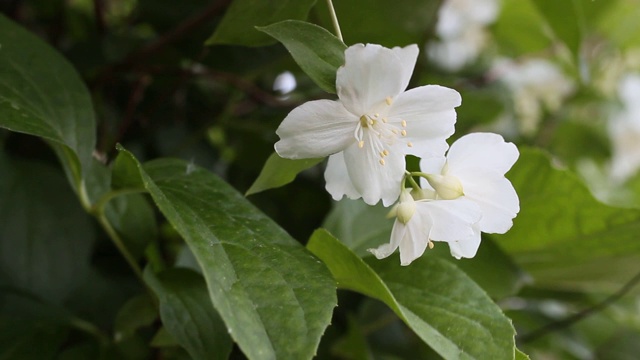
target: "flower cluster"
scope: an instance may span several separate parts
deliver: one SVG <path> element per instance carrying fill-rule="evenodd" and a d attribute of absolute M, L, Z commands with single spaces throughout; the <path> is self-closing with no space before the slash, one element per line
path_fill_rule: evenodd
<path fill-rule="evenodd" d="M 488 133 L 476 133 L 462 137 L 449 148 L 446 139 L 453 134 L 456 117 L 455 107 L 461 105 L 461 97 L 456 90 L 434 85 L 421 86 L 406 91 L 418 54 L 418 47 L 414 45 L 389 49 L 378 45 L 356 44 L 345 51 L 345 64 L 338 69 L 336 84 L 339 101 L 321 100 L 307 102 L 293 110 L 284 120 L 276 132 L 281 139 L 274 145 L 278 154 L 287 159 L 329 157 L 325 174 L 326 188 L 336 201 L 345 196 L 352 199 L 362 198 L 367 204 L 373 205 L 381 201 L 385 207 L 399 200 L 390 213 L 396 217 L 390 243 L 370 250 L 378 258 L 387 257 L 399 247 L 402 265 L 407 265 L 420 256 L 436 241 L 448 242 L 453 257 L 473 257 L 478 249 L 481 232 L 502 233 L 508 230 L 519 209 L 518 196 L 504 175 L 518 158 L 518 151 L 513 144 L 504 142 L 501 136 Z M 411 173 L 406 171 L 405 157 L 409 154 L 421 157 L 421 172 Z M 411 188 L 404 188 L 407 181 L 411 184 Z M 414 180 L 421 177 L 421 186 Z"/>

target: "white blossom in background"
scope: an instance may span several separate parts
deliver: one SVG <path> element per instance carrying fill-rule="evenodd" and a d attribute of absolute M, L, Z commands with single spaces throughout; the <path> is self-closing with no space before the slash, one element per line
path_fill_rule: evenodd
<path fill-rule="evenodd" d="M 623 182 L 636 174 L 640 166 L 640 74 L 628 74 L 622 78 L 619 84 L 618 91 L 618 95 L 622 104 L 622 108 L 611 117 L 609 121 L 609 132 L 611 139 L 612 147 L 612 155 L 610 173 L 611 178 L 617 183 Z"/>
<path fill-rule="evenodd" d="M 512 227 L 514 218 L 519 211 L 519 199 L 511 183 L 504 175 L 513 165 L 519 156 L 519 152 L 514 144 L 506 142 L 500 135 L 489 133 L 474 133 L 462 137 L 453 144 L 445 157 L 423 158 L 420 163 L 422 175 L 426 180 L 422 182 L 422 189 L 418 191 L 405 189 L 401 195 L 399 204 L 393 208 L 392 213 L 396 218 L 392 232 L 390 242 L 370 251 L 379 259 L 387 257 L 399 248 L 401 261 L 401 265 L 406 265 L 422 255 L 427 247 L 433 247 L 432 241 L 447 242 L 452 256 L 459 258 L 471 258 L 476 255 L 481 239 L 481 232 L 490 233 L 505 233 Z"/>
<path fill-rule="evenodd" d="M 449 71 L 457 71 L 472 61 L 476 59 L 484 48 L 488 38 L 485 28 L 496 20 L 499 10 L 498 0 L 445 0 L 439 10 L 435 31 L 440 40 L 431 42 L 427 45 L 429 58 L 441 67 Z"/>
<path fill-rule="evenodd" d="M 518 62 L 508 59 L 499 59 L 494 65 L 491 71 L 494 78 L 503 83 L 512 92 L 515 114 L 519 128 L 521 134 L 529 136 L 534 134 L 537 130 L 545 109 L 551 112 L 556 111 L 567 97 L 573 92 L 575 87 L 573 81 L 562 73 L 560 69 L 553 63 L 543 59 L 529 59 Z"/>
<path fill-rule="evenodd" d="M 345 64 L 337 70 L 336 86 L 339 100 L 318 100 L 308 102 L 291 111 L 276 131 L 280 139 L 275 145 L 276 152 L 282 157 L 292 159 L 330 157 L 325 174 L 326 188 L 333 198 L 338 200 L 344 196 L 353 199 L 361 198 L 371 206 L 381 200 L 385 206 L 393 205 L 402 190 L 400 185 L 405 173 L 405 155 L 440 156 L 447 148 L 446 138 L 453 134 L 456 117 L 455 107 L 460 106 L 461 98 L 456 90 L 434 85 L 423 86 L 405 91 L 411 77 L 419 53 L 417 45 L 390 49 L 371 44 L 357 44 L 345 50 Z"/>
<path fill-rule="evenodd" d="M 285 95 L 293 91 L 297 86 L 296 78 L 291 72 L 285 71 L 277 76 L 274 81 L 273 88 L 274 91 L 278 91 L 281 95 Z"/>

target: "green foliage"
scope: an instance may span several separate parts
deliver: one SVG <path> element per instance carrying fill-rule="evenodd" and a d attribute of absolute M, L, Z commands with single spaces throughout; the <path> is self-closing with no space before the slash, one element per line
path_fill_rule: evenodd
<path fill-rule="evenodd" d="M 334 0 L 344 42 L 335 35 L 327 1 L 302 0 L 72 1 L 29 0 L 0 3 L 0 240 L 0 359 L 251 359 L 370 358 L 521 359 L 538 358 L 632 359 L 638 352 L 640 321 L 637 312 L 640 215 L 640 175 L 614 183 L 609 173 L 615 145 L 625 144 L 631 154 L 638 139 L 618 139 L 607 131 L 612 114 L 628 111 L 629 122 L 636 118 L 633 107 L 616 92 L 621 77 L 639 72 L 638 0 L 502 0 L 496 21 L 477 24 L 476 13 L 462 15 L 461 34 L 478 42 L 450 48 L 452 58 L 479 51 L 462 69 L 444 72 L 429 53 L 434 40 L 448 41 L 435 27 L 444 1 Z M 519 196 L 521 210 L 506 234 L 486 234 L 474 259 L 454 260 L 446 244 L 438 243 L 409 266 L 401 267 L 397 256 L 378 261 L 367 250 L 388 242 L 394 220 L 386 218 L 390 208 L 347 199 L 331 204 L 319 159 L 289 160 L 272 153 L 278 125 L 295 107 L 310 100 L 335 98 L 336 71 L 344 62 L 345 43 L 377 43 L 389 47 L 417 44 L 421 50 L 410 87 L 436 83 L 456 89 L 463 96 L 452 141 L 471 131 L 498 132 L 518 145 L 522 155 L 508 175 Z M 510 79 L 492 65 L 504 58 L 516 65 L 542 60 L 566 73 L 574 91 L 563 97 L 555 93 L 557 84 L 543 72 L 518 72 Z M 289 70 L 297 81 L 294 91 L 281 96 L 273 90 L 274 78 Z M 538 127 L 531 134 L 518 132 L 531 114 Z M 408 169 L 418 171 L 418 157 L 408 157 Z M 596 201 L 585 182 L 608 204 Z"/>
<path fill-rule="evenodd" d="M 343 42 L 321 27 L 305 22 L 288 20 L 257 29 L 276 39 L 284 45 L 301 68 L 320 88 L 330 93 L 336 93 L 336 70 L 344 64 L 344 51 L 347 47 Z"/>
<path fill-rule="evenodd" d="M 261 192 L 266 190 L 283 186 L 293 181 L 298 174 L 299 173 L 309 168 L 318 164 L 323 159 L 306 159 L 294 160 L 281 158 L 275 151 L 267 160 L 260 174 L 246 193 L 247 196 L 253 194 Z"/>
<path fill-rule="evenodd" d="M 222 320 L 210 302 L 206 284 L 202 276 L 190 270 L 175 268 L 163 272 L 157 275 L 150 271 L 145 272 L 145 279 L 153 289 L 160 301 L 160 315 L 167 330 L 189 353 L 192 358 L 197 360 L 204 359 L 227 359 L 231 351 L 232 341 Z"/>
<path fill-rule="evenodd" d="M 493 359 L 514 359 L 514 338 L 515 332 L 509 320 L 485 293 L 466 275 L 448 262 L 434 258 L 423 258 L 416 261 L 412 266 L 403 268 L 398 266 L 398 259 L 394 257 L 381 261 L 365 263 L 325 230 L 317 230 L 311 238 L 307 247 L 326 263 L 338 283 L 339 288 L 356 291 L 384 302 L 421 338 L 444 358 L 479 359 L 489 357 Z"/>
<path fill-rule="evenodd" d="M 237 0 L 232 2 L 224 17 L 221 21 L 213 35 L 207 40 L 207 44 L 211 45 L 218 44 L 233 44 L 251 46 L 257 46 L 271 44 L 273 40 L 255 30 L 256 27 L 272 24 L 284 20 L 294 19 L 299 20 L 304 20 L 307 16 L 309 11 L 315 2 L 315 0 Z"/>
<path fill-rule="evenodd" d="M 634 236 L 640 229 L 640 211 L 636 210 L 611 207 L 598 202 L 576 176 L 565 170 L 558 170 L 552 166 L 548 157 L 538 150 L 522 149 L 520 159 L 508 175 L 520 197 L 521 211 L 515 220 L 513 228 L 506 234 L 495 237 L 501 247 L 515 258 L 518 263 L 535 278 L 537 285 L 578 288 L 600 286 L 606 288 L 611 285 L 627 279 L 622 275 L 628 272 L 633 263 L 637 262 L 640 246 Z M 616 264 L 611 263 L 611 258 L 616 258 Z"/>
<path fill-rule="evenodd" d="M 91 98 L 82 81 L 71 65 L 52 48 L 33 35 L 2 15 L 0 15 L 0 74 L 0 126 L 10 130 L 39 136 L 52 142 L 73 184 L 77 187 L 87 169 L 90 165 L 92 152 L 95 145 L 95 122 Z"/>
<path fill-rule="evenodd" d="M 315 352 L 321 336 L 329 322 L 331 313 L 336 303 L 333 281 L 326 270 L 298 243 L 251 205 L 238 193 L 216 176 L 192 164 L 176 160 L 158 160 L 139 167 L 140 177 L 156 203 L 190 247 L 199 263 L 207 282 L 211 299 L 229 329 L 230 334 L 248 356 L 254 358 L 308 358 Z M 136 161 L 133 155 L 122 149 L 123 153 Z M 306 328 L 304 334 L 298 331 Z"/>

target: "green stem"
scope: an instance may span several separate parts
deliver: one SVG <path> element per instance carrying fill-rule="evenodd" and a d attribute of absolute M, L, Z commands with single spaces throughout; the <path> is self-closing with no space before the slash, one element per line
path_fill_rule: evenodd
<path fill-rule="evenodd" d="M 103 211 L 98 211 L 95 215 L 98 221 L 105 231 L 109 236 L 116 247 L 118 249 L 139 279 L 144 283 L 143 274 L 141 269 L 137 262 L 130 252 L 129 252 L 120 236 L 110 223 Z"/>
<path fill-rule="evenodd" d="M 336 35 L 340 40 L 344 42 L 337 17 L 332 1 L 333 0 L 327 0 L 327 4 Z"/>
<path fill-rule="evenodd" d="M 109 337 L 105 334 L 97 327 L 93 324 L 89 322 L 82 319 L 76 317 L 72 317 L 69 322 L 72 327 L 91 335 L 95 337 L 103 347 L 107 347 L 110 342 Z"/>
<path fill-rule="evenodd" d="M 418 190 L 422 189 L 421 188 L 415 180 L 412 173 L 409 173 L 405 175 L 405 180 L 409 180 L 410 184 L 411 185 L 413 189 Z"/>

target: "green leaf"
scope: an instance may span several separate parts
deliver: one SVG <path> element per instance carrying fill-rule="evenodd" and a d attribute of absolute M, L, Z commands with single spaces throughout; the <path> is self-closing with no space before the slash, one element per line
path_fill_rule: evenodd
<path fill-rule="evenodd" d="M 160 314 L 165 328 L 188 352 L 193 359 L 227 359 L 233 345 L 232 341 L 220 316 L 215 310 L 209 298 L 205 281 L 200 275 L 190 270 L 185 269 L 173 268 L 156 275 L 147 269 L 144 276 L 146 281 L 160 299 Z"/>
<path fill-rule="evenodd" d="M 408 0 L 398 1 L 391 3 L 387 0 L 351 0 L 347 1 L 332 1 L 334 5 L 344 38 L 346 44 L 365 43 L 371 43 L 380 44 L 387 47 L 404 46 L 411 44 L 424 44 L 426 35 L 432 33 L 437 17 L 437 13 L 440 5 L 440 1 Z M 321 24 L 324 28 L 333 29 L 326 1 L 318 1 L 316 8 Z"/>
<path fill-rule="evenodd" d="M 143 294 L 132 298 L 124 304 L 116 316 L 114 323 L 114 336 L 118 341 L 133 336 L 138 329 L 149 326 L 157 319 L 157 312 L 153 302 L 149 295 Z"/>
<path fill-rule="evenodd" d="M 48 165 L 24 160 L 15 162 L 0 154 L 0 203 L 6 206 L 0 206 L 0 217 L 2 224 L 0 228 L 0 277 L 5 283 L 31 292 L 54 303 L 61 303 L 68 298 L 75 289 L 82 284 L 88 273 L 92 246 L 94 239 L 94 229 L 90 218 L 82 210 L 60 171 Z"/>
<path fill-rule="evenodd" d="M 226 183 L 205 170 L 183 161 L 163 159 L 139 167 L 140 175 L 147 189 L 162 212 L 186 241 L 202 268 L 212 302 L 224 320 L 231 335 L 249 358 L 272 359 L 293 359 L 312 358 L 322 334 L 330 320 L 333 308 L 336 304 L 335 284 L 325 267 L 312 256 L 309 252 Z M 135 161 L 133 155 L 120 148 L 122 152 Z"/>
<path fill-rule="evenodd" d="M 113 199 L 108 203 L 105 209 L 106 216 L 112 225 L 121 235 L 127 248 L 135 258 L 141 258 L 145 250 L 150 243 L 156 240 L 158 235 L 156 218 L 156 214 L 153 207 L 147 200 L 145 196 L 140 194 L 129 194 L 125 196 L 120 196 Z"/>
<path fill-rule="evenodd" d="M 207 45 L 221 44 L 230 44 L 250 46 L 257 46 L 266 45 L 273 43 L 273 39 L 257 31 L 255 27 L 263 26 L 290 19 L 299 20 L 305 20 L 311 8 L 316 0 L 235 0 L 229 7 L 213 35 L 206 42 Z"/>
<path fill-rule="evenodd" d="M 288 20 L 257 29 L 276 39 L 284 45 L 304 72 L 319 86 L 324 90 L 330 93 L 336 93 L 336 75 L 338 68 L 344 64 L 344 53 L 347 47 L 342 41 L 323 28 L 313 24 L 300 21 Z"/>
<path fill-rule="evenodd" d="M 584 14 L 579 8 L 581 0 L 568 0 L 564 1 L 548 0 L 532 0 L 533 4 L 544 18 L 558 39 L 564 42 L 575 56 L 579 53 L 582 40 L 585 30 L 585 19 Z"/>
<path fill-rule="evenodd" d="M 261 192 L 265 190 L 271 189 L 283 186 L 293 181 L 298 173 L 312 167 L 322 161 L 324 159 L 305 159 L 293 160 L 281 158 L 275 151 L 267 160 L 259 176 L 258 177 L 247 191 L 245 195 L 249 195 Z"/>
<path fill-rule="evenodd" d="M 370 206 L 360 200 L 343 199 L 335 203 L 331 211 L 327 216 L 323 224 L 324 228 L 334 235 L 352 251 L 359 257 L 371 256 L 367 249 L 374 248 L 383 243 L 388 242 L 393 224 L 393 220 L 387 219 L 386 216 L 390 210 L 379 204 L 375 206 Z"/>
<path fill-rule="evenodd" d="M 509 320 L 495 303 L 472 280 L 450 263 L 441 259 L 430 257 L 423 257 L 415 261 L 409 267 L 400 267 L 397 256 L 381 261 L 373 259 L 368 265 L 350 251 L 329 233 L 321 229 L 313 234 L 307 246 L 313 253 L 325 262 L 338 282 L 339 288 L 356 291 L 384 302 L 426 343 L 446 359 L 514 359 L 514 338 L 515 332 Z"/>
<path fill-rule="evenodd" d="M 90 166 L 95 142 L 95 118 L 90 95 L 80 77 L 69 63 L 55 50 L 38 38 L 0 14 L 0 126 L 10 130 L 38 136 L 48 140 L 53 146 L 64 165 L 70 179 L 76 188 L 83 177 L 83 170 Z"/>
<path fill-rule="evenodd" d="M 591 290 L 598 288 L 612 290 L 628 279 L 628 274 L 636 269 L 640 254 L 640 244 L 636 236 L 640 231 L 640 210 L 616 208 L 598 202 L 584 185 L 573 173 L 553 167 L 547 155 L 538 150 L 523 148 L 519 160 L 508 174 L 520 198 L 521 211 L 515 219 L 513 228 L 504 235 L 492 235 L 506 252 L 514 256 L 518 264 L 534 277 L 538 285 L 543 286 L 584 288 Z M 610 260 L 616 258 L 615 263 Z"/>
<path fill-rule="evenodd" d="M 601 33 L 605 34 L 607 39 L 611 41 L 616 45 L 624 50 L 640 45 L 640 24 L 637 20 L 640 16 L 640 9 L 637 2 L 632 0 L 616 1 L 612 7 L 603 13 L 597 24 L 597 28 Z"/>
<path fill-rule="evenodd" d="M 518 349 L 516 348 L 515 356 L 515 360 L 530 360 L 530 358 L 529 356 Z"/>
<path fill-rule="evenodd" d="M 538 52 L 546 48 L 551 45 L 551 41 L 545 33 L 544 28 L 545 24 L 543 19 L 531 1 L 513 0 L 504 0 L 502 6 L 500 15 L 493 27 L 494 36 L 499 47 L 502 53 L 516 57 L 522 55 Z M 569 2 L 569 0 L 563 1 L 561 2 Z"/>

